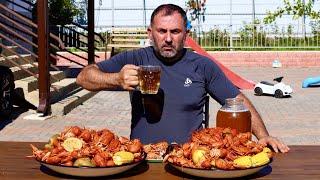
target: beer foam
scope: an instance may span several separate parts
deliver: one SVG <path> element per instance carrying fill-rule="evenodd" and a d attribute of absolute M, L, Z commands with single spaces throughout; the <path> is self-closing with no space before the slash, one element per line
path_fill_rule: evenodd
<path fill-rule="evenodd" d="M 221 109 L 218 111 L 231 112 L 233 113 L 234 112 L 238 113 L 241 112 L 247 112 L 250 110 L 246 109 Z"/>

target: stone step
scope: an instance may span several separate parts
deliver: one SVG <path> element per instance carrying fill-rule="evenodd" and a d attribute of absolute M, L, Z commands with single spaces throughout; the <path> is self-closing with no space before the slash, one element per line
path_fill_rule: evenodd
<path fill-rule="evenodd" d="M 28 77 L 18 80 L 15 81 L 15 85 L 16 87 L 20 87 L 24 90 L 24 94 L 28 93 L 32 91 L 34 91 L 38 89 L 38 78 L 33 77 L 35 76 L 32 76 Z M 65 73 L 62 71 L 50 71 L 51 76 L 50 80 L 51 82 L 51 84 L 61 80 L 65 78 Z"/>
<path fill-rule="evenodd" d="M 15 55 L 3 57 L 0 57 L 0 65 L 10 67 L 12 67 L 17 66 L 10 61 L 11 60 L 15 62 L 20 65 L 29 64 L 30 62 L 34 62 L 35 58 L 29 54 L 25 54 L 21 55 L 23 58 L 22 60 L 19 56 Z"/>
<path fill-rule="evenodd" d="M 90 98 L 96 94 L 98 92 L 92 92 L 81 88 L 81 91 L 78 92 L 63 99 L 62 100 L 55 103 L 51 105 L 52 115 L 54 115 L 61 116 L 66 114 Z"/>
<path fill-rule="evenodd" d="M 2 48 L 2 50 L 1 54 L 5 56 L 7 56 L 16 55 L 10 51 L 6 49 Z M 17 52 L 15 51 L 19 48 L 16 46 L 6 46 L 7 48 L 15 52 Z"/>
<path fill-rule="evenodd" d="M 75 89 L 79 87 L 76 83 L 76 78 L 67 78 L 60 81 L 56 82 L 51 85 L 50 92 L 51 98 L 51 103 L 53 103 L 57 102 L 71 94 L 68 92 L 73 92 Z M 32 104 L 38 107 L 39 103 L 39 90 L 38 90 L 25 94 L 25 99 L 31 103 Z"/>
<path fill-rule="evenodd" d="M 66 78 L 62 80 L 52 84 L 53 85 L 51 85 L 53 91 L 51 91 L 51 97 L 52 95 L 51 102 L 52 103 L 54 103 L 61 100 L 62 99 L 68 97 L 70 94 L 70 92 L 73 93 L 75 89 L 79 88 L 79 85 L 76 84 L 76 78 Z M 56 90 L 53 89 L 54 88 L 56 88 Z"/>
<path fill-rule="evenodd" d="M 29 73 L 17 66 L 10 68 L 14 75 L 14 79 L 17 80 L 18 80 L 31 76 Z M 26 64 L 20 65 L 24 68 L 34 73 L 35 74 L 39 73 L 38 72 L 38 70 L 37 63 L 34 63 L 34 65 L 30 64 Z"/>

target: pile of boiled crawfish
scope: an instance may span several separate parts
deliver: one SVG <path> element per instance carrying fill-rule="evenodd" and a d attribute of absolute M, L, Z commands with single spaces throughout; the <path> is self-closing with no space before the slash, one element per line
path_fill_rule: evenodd
<path fill-rule="evenodd" d="M 143 146 L 144 152 L 148 153 L 146 159 L 149 160 L 163 160 L 163 157 L 165 154 L 169 145 L 166 141 L 162 141 L 160 142 L 151 144 L 147 144 Z"/>
<path fill-rule="evenodd" d="M 38 148 L 31 144 L 31 146 L 33 153 L 32 157 L 36 158 L 38 160 L 49 164 L 69 166 L 79 166 L 102 167 L 109 167 L 118 165 L 120 164 L 115 164 L 114 155 L 118 152 L 125 152 L 130 155 L 133 155 L 130 162 L 137 162 L 143 160 L 144 158 L 143 146 L 139 140 L 137 139 L 130 140 L 124 137 L 119 137 L 107 129 L 103 129 L 98 131 L 72 126 L 74 127 L 69 127 L 59 134 L 56 135 L 51 138 L 48 144 L 46 144 L 43 150 L 38 149 Z M 80 164 L 76 161 L 80 159 L 88 160 L 85 162 L 81 161 L 80 163 L 85 163 L 82 165 L 74 165 L 76 164 Z"/>
<path fill-rule="evenodd" d="M 226 170 L 239 169 L 234 165 L 234 160 L 240 157 L 256 155 L 264 150 L 265 145 L 259 144 L 251 140 L 251 133 L 237 133 L 235 129 L 225 128 L 206 128 L 192 133 L 191 140 L 181 146 L 174 146 L 171 151 L 171 152 L 167 154 L 164 160 L 179 166 L 195 168 L 204 169 L 208 169 L 217 168 Z"/>

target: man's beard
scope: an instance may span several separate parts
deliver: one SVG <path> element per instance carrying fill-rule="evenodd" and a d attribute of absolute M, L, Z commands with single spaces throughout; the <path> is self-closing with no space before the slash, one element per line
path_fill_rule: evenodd
<path fill-rule="evenodd" d="M 160 49 L 156 44 L 156 43 L 153 44 L 155 51 L 159 53 L 160 56 L 164 58 L 164 60 L 166 60 L 170 62 L 171 61 L 173 61 L 177 59 L 178 58 L 177 56 L 182 50 L 184 46 L 183 47 L 184 43 L 183 41 L 182 44 L 180 47 L 175 48 L 174 46 L 170 45 L 161 45 L 161 47 Z M 166 47 L 172 48 L 171 49 L 170 51 L 166 51 L 162 49 L 163 48 Z"/>
<path fill-rule="evenodd" d="M 177 51 L 174 47 L 170 46 L 168 46 L 172 49 L 170 51 L 166 51 L 161 49 L 160 50 L 161 57 L 162 56 L 166 58 L 172 58 L 176 56 L 177 55 Z M 167 45 L 166 47 L 168 47 Z"/>

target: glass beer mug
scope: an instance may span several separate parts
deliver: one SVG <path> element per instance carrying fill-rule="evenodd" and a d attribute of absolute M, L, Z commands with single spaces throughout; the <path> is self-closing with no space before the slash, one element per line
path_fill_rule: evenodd
<path fill-rule="evenodd" d="M 142 94 L 157 94 L 160 86 L 161 68 L 160 66 L 146 65 L 141 65 L 138 70 L 139 88 Z"/>
<path fill-rule="evenodd" d="M 244 104 L 242 99 L 236 98 L 227 98 L 226 101 L 225 105 L 220 108 L 217 114 L 216 119 L 216 126 L 225 128 L 228 127 L 235 129 L 240 133 L 245 132 L 251 132 L 251 114 L 250 112 Z"/>

